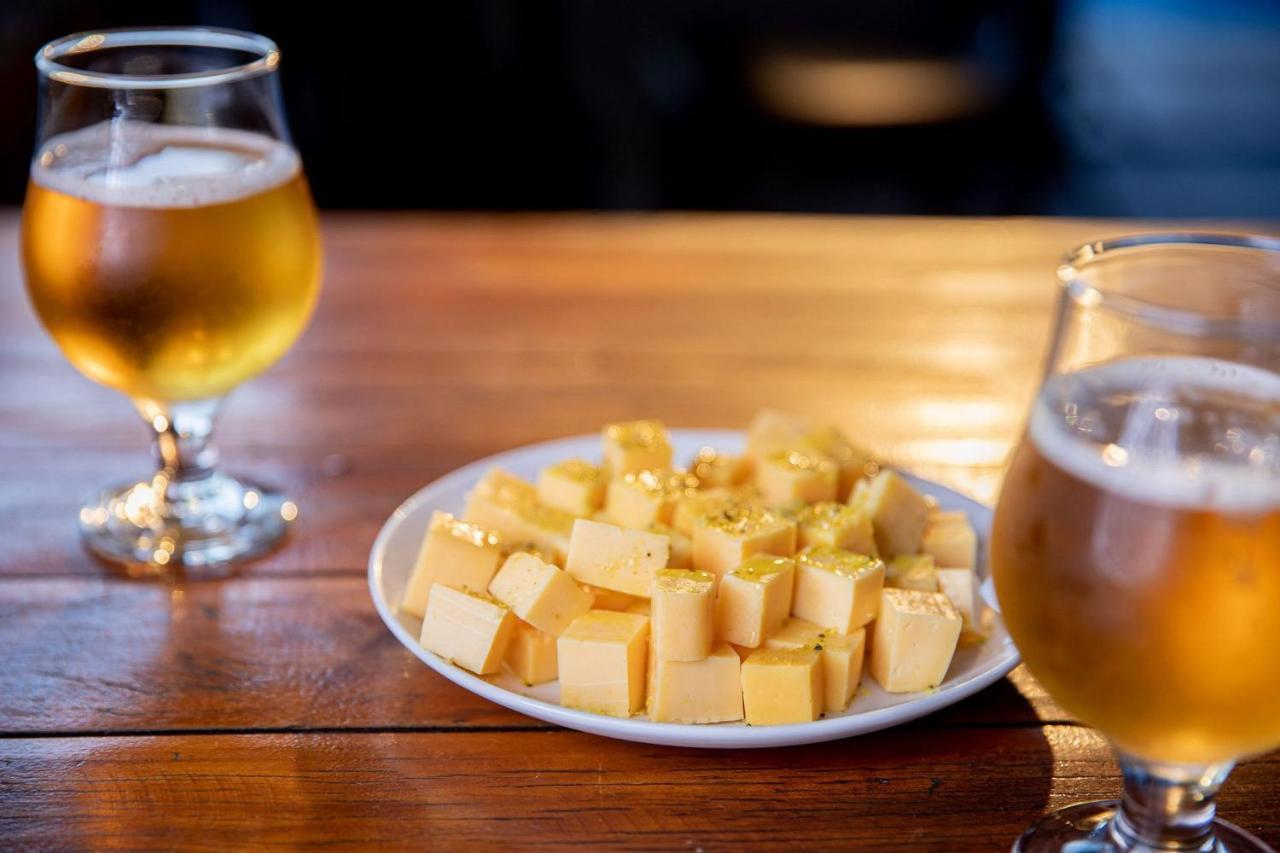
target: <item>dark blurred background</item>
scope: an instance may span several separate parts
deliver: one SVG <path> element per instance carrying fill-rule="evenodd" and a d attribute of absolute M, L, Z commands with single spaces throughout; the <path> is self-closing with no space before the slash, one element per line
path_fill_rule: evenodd
<path fill-rule="evenodd" d="M 280 43 L 288 113 L 318 200 L 328 207 L 470 209 L 692 209 L 996 215 L 1017 214 L 1234 217 L 1280 217 L 1280 4 L 1272 0 L 730 0 L 468 0 L 410 3 L 121 2 L 0 0 L 0 203 L 19 203 L 33 137 L 35 78 L 30 58 L 42 42 L 66 33 L 109 26 L 194 23 L 258 30 Z"/>

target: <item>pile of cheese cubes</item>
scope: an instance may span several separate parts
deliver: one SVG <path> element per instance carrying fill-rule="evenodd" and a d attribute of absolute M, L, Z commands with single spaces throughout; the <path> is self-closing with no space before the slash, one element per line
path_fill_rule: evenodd
<path fill-rule="evenodd" d="M 654 420 L 614 424 L 604 428 L 603 464 L 573 459 L 543 469 L 536 485 L 496 468 L 489 471 L 470 494 L 463 519 L 435 512 L 401 606 L 422 620 L 421 645 L 476 674 L 495 673 L 504 665 L 530 686 L 558 679 L 562 705 L 623 718 L 645 710 L 654 721 L 685 723 L 744 721 L 752 725 L 806 722 L 848 708 L 864 669 L 888 692 L 924 691 L 942 683 L 962 634 L 980 640 L 981 615 L 974 571 L 976 536 L 963 513 L 941 512 L 893 471 L 877 466 L 833 428 L 816 429 L 804 418 L 765 409 L 750 424 L 747 453 L 732 457 L 704 447 L 687 469 L 676 469 L 664 426 Z"/>

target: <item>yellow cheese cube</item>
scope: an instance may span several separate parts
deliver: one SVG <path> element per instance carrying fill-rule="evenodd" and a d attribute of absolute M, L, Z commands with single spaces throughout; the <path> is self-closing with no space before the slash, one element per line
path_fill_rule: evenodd
<path fill-rule="evenodd" d="M 757 458 L 755 470 L 755 484 L 765 504 L 776 507 L 798 502 L 806 503 L 835 500 L 838 483 L 838 469 L 832 461 L 817 453 L 791 449 L 765 453 Z"/>
<path fill-rule="evenodd" d="M 981 630 L 979 596 L 977 579 L 974 570 L 967 568 L 937 568 L 936 575 L 939 589 L 952 603 L 961 616 L 966 630 L 975 631 Z"/>
<path fill-rule="evenodd" d="M 631 605 L 638 601 L 643 600 L 631 595 L 613 590 L 609 590 L 587 584 L 580 583 L 579 586 L 585 591 L 592 595 L 594 599 L 591 609 L 599 610 L 624 611 Z"/>
<path fill-rule="evenodd" d="M 400 606 L 405 611 L 419 618 L 424 617 L 430 588 L 437 582 L 455 588 L 484 592 L 501 562 L 501 540 L 499 536 L 476 525 L 459 521 L 449 513 L 437 511 L 433 514 Z"/>
<path fill-rule="evenodd" d="M 667 537 L 669 542 L 668 567 L 673 568 L 692 568 L 692 541 L 688 536 L 672 527 L 661 524 L 654 524 L 649 527 L 649 532 Z"/>
<path fill-rule="evenodd" d="M 663 470 L 672 467 L 672 450 L 664 425 L 652 419 L 606 425 L 603 431 L 605 461 L 612 477 L 617 477 L 639 470 Z"/>
<path fill-rule="evenodd" d="M 474 489 L 472 494 L 488 498 L 494 502 L 506 506 L 537 502 L 537 490 L 535 486 L 522 478 L 495 466 L 487 470 Z"/>
<path fill-rule="evenodd" d="M 739 657 L 727 643 L 718 643 L 705 658 L 695 661 L 675 661 L 655 660 L 650 662 L 650 682 L 647 708 L 649 717 L 656 722 L 696 724 L 736 721 L 743 718 L 742 680 Z"/>
<path fill-rule="evenodd" d="M 748 482 L 752 475 L 752 465 L 748 457 L 726 454 L 709 447 L 702 447 L 690 465 L 690 473 L 696 477 L 703 488 L 728 487 L 738 486 Z"/>
<path fill-rule="evenodd" d="M 719 487 L 701 490 L 679 498 L 673 511 L 670 526 L 691 538 L 698 519 L 739 501 L 738 496 L 728 489 Z"/>
<path fill-rule="evenodd" d="M 517 620 L 516 627 L 503 662 L 505 666 L 528 686 L 532 686 L 556 680 L 558 676 L 557 657 L 557 637 L 538 630 L 524 621 Z"/>
<path fill-rule="evenodd" d="M 638 614 L 646 616 L 651 616 L 651 601 L 648 599 L 637 599 L 626 608 L 624 612 L 634 614 Z"/>
<path fill-rule="evenodd" d="M 883 562 L 876 558 L 821 545 L 807 547 L 796 556 L 796 582 L 791 611 L 793 615 L 838 632 L 847 634 L 875 619 L 880 599 L 879 595 L 884 583 L 885 569 Z"/>
<path fill-rule="evenodd" d="M 824 686 L 824 710 L 828 713 L 840 713 L 848 708 L 860 681 L 864 657 L 866 630 L 861 628 L 848 635 L 827 630 L 803 619 L 791 618 L 763 644 L 765 648 L 811 648 L 820 652 Z"/>
<path fill-rule="evenodd" d="M 593 610 L 577 618 L 559 638 L 557 645 L 561 701 L 562 706 L 613 716 L 628 717 L 644 707 L 646 687 L 646 667 L 649 621 L 644 615 Z"/>
<path fill-rule="evenodd" d="M 839 470 L 839 479 L 836 499 L 847 500 L 857 482 L 865 478 L 873 477 L 878 471 L 878 466 L 872 461 L 866 451 L 856 446 L 836 427 L 830 426 L 815 431 L 806 436 L 800 447 L 814 449 L 833 461 Z"/>
<path fill-rule="evenodd" d="M 721 577 L 744 562 L 750 556 L 760 553 L 789 556 L 796 551 L 796 526 L 794 522 L 768 510 L 748 504 L 734 503 L 723 507 L 713 514 L 700 517 L 693 531 L 693 566 Z"/>
<path fill-rule="evenodd" d="M 544 551 L 534 544 L 528 542 L 512 543 L 504 541 L 502 545 L 502 554 L 504 559 L 515 553 L 525 553 L 530 554 L 546 562 L 554 563 L 553 555 Z"/>
<path fill-rule="evenodd" d="M 884 589 L 881 594 L 880 612 L 875 622 L 867 670 L 885 691 L 895 693 L 920 691 L 935 687 L 942 682 L 956 649 L 962 626 L 961 616 L 944 594 L 897 589 Z"/>
<path fill-rule="evenodd" d="M 810 722 L 820 717 L 824 707 L 824 686 L 819 652 L 811 648 L 790 649 L 757 649 L 742 662 L 742 679 L 745 720 L 749 725 L 766 725 Z"/>
<path fill-rule="evenodd" d="M 589 517 L 602 507 L 607 483 L 606 473 L 601 467 L 582 460 L 575 459 L 561 462 L 543 469 L 540 474 L 537 486 L 537 499 L 544 505 L 581 517 Z"/>
<path fill-rule="evenodd" d="M 574 619 L 592 609 L 593 597 L 579 587 L 569 575 L 555 566 L 529 554 L 519 553 L 509 556 L 489 585 L 489 593 L 508 606 L 522 619 L 541 631 L 558 637 Z"/>
<path fill-rule="evenodd" d="M 571 514 L 538 503 L 536 487 L 495 467 L 489 471 L 472 492 L 469 498 L 464 519 L 496 532 L 509 542 L 526 543 L 551 556 L 553 562 L 562 562 L 567 548 L 569 532 L 574 518 Z"/>
<path fill-rule="evenodd" d="M 748 427 L 747 434 L 747 454 L 756 459 L 768 453 L 797 447 L 813 430 L 813 424 L 808 418 L 776 409 L 765 408 L 757 411 Z"/>
<path fill-rule="evenodd" d="M 934 512 L 927 522 L 921 542 L 921 552 L 932 555 L 939 568 L 976 568 L 977 540 L 976 533 L 963 512 Z"/>
<path fill-rule="evenodd" d="M 795 562 L 790 558 L 759 554 L 749 558 L 720 580 L 717 604 L 717 636 L 732 643 L 751 648 L 757 647 L 782 625 L 791 609 L 793 587 L 795 576 Z"/>
<path fill-rule="evenodd" d="M 885 468 L 863 488 L 856 488 L 850 498 L 850 503 L 865 509 L 872 518 L 878 550 L 882 556 L 918 553 L 930 509 L 928 501 L 895 472 Z"/>
<path fill-rule="evenodd" d="M 599 587 L 623 592 L 640 597 L 647 597 L 655 574 L 667 565 L 669 553 L 669 540 L 664 536 L 579 518 L 573 525 L 565 568 L 576 580 Z"/>
<path fill-rule="evenodd" d="M 939 580 L 933 558 L 925 553 L 917 555 L 899 555 L 886 562 L 885 587 L 908 589 L 930 592 L 939 591 Z"/>
<path fill-rule="evenodd" d="M 606 496 L 605 510 L 612 523 L 637 529 L 646 529 L 655 524 L 670 524 L 677 504 L 681 499 L 694 495 L 698 484 L 696 478 L 682 471 L 657 471 L 643 470 L 625 474 L 609 483 Z"/>
<path fill-rule="evenodd" d="M 651 628 L 655 658 L 664 661 L 698 661 L 710 654 L 715 630 L 716 603 L 715 592 L 715 576 L 708 572 L 680 569 L 665 569 L 658 572 L 654 580 L 651 595 Z"/>
<path fill-rule="evenodd" d="M 877 556 L 878 552 L 875 542 L 870 515 L 860 508 L 833 502 L 820 502 L 800 507 L 793 516 L 797 524 L 797 542 L 799 549 L 814 545 L 826 545 L 853 552 Z"/>
<path fill-rule="evenodd" d="M 438 583 L 431 588 L 419 642 L 425 648 L 456 664 L 477 674 L 488 674 L 498 671 L 516 628 L 517 619 L 507 606 L 485 594 L 454 589 Z"/>

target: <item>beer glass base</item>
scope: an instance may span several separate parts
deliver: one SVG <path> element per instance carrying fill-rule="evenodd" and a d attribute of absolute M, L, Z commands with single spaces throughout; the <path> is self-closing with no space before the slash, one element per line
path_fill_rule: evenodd
<path fill-rule="evenodd" d="M 1075 804 L 1050 813 L 1026 830 L 1013 846 L 1013 853 L 1046 853 L 1060 851 L 1064 853 L 1115 853 L 1124 849 L 1115 843 L 1109 831 L 1109 824 L 1121 805 L 1118 799 Z M 1242 851 L 1258 851 L 1262 853 L 1274 853 L 1273 849 L 1248 832 L 1226 821 L 1215 819 L 1213 823 L 1214 838 L 1209 845 L 1195 849 L 1215 853 L 1238 853 Z"/>
<path fill-rule="evenodd" d="M 160 474 L 154 481 L 131 483 L 98 493 L 80 511 L 80 533 L 85 547 L 98 558 L 124 566 L 131 575 L 151 575 L 171 573 L 186 569 L 215 570 L 267 553 L 283 541 L 297 515 L 297 508 L 284 494 L 216 472 L 195 484 L 169 485 Z"/>

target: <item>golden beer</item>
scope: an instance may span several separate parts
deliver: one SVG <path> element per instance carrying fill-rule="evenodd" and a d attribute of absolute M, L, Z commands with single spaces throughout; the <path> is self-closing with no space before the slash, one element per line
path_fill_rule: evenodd
<path fill-rule="evenodd" d="M 23 255 L 28 289 L 39 316 L 68 358 L 87 376 L 138 399 L 170 402 L 219 396 L 276 362 L 301 333 L 315 304 L 322 269 L 316 219 L 296 152 L 286 144 L 258 134 L 235 130 L 119 122 L 94 126 L 47 140 L 33 164 L 23 216 Z"/>
<path fill-rule="evenodd" d="M 1208 763 L 1266 750 L 1280 742 L 1280 377 L 1267 371 L 1204 358 L 1131 359 L 1048 380 L 1005 483 L 993 530 L 992 565 L 998 595 L 1009 630 L 1032 672 L 1064 707 L 1107 735 L 1124 753 L 1160 762 Z"/>

